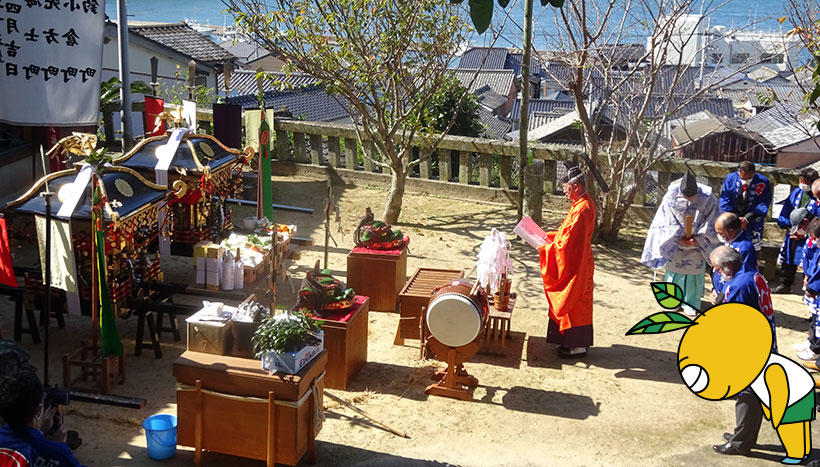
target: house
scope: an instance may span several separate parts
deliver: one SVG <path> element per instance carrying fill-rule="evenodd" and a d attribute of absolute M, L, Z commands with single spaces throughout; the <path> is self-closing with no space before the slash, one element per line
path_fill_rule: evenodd
<path fill-rule="evenodd" d="M 728 118 L 715 115 L 708 111 L 704 110 L 670 122 L 670 134 L 676 155 L 683 158 L 738 163 L 744 160 L 765 164 L 776 164 L 776 153 L 770 149 L 771 144 L 758 133 L 747 130 Z"/>
<path fill-rule="evenodd" d="M 794 102 L 780 102 L 772 107 L 756 115 L 743 125 L 746 130 L 758 133 L 771 144 L 771 149 L 776 152 L 776 163 L 778 167 L 797 168 L 816 163 L 820 160 L 820 132 L 817 128 L 816 124 L 820 117 L 816 112 L 803 113 L 801 104 Z"/>
<path fill-rule="evenodd" d="M 188 62 L 193 59 L 196 63 L 196 84 L 217 90 L 216 75 L 223 70 L 224 63 L 235 63 L 237 58 L 183 22 L 166 24 L 139 24 L 129 25 L 129 43 L 130 73 L 132 81 L 140 80 L 146 83 L 151 83 L 151 66 L 150 59 L 155 56 L 158 60 L 158 76 L 161 86 L 183 85 L 188 68 Z M 116 22 L 108 21 L 105 26 L 103 53 L 103 81 L 119 74 L 119 52 L 117 26 Z"/>
<path fill-rule="evenodd" d="M 220 41 L 219 46 L 238 58 L 238 64 L 244 68 L 251 70 L 261 69 L 270 72 L 281 72 L 285 62 L 277 57 L 273 56 L 269 51 L 254 42 L 241 40 L 236 42 L 230 40 L 221 42 Z"/>
<path fill-rule="evenodd" d="M 455 76 L 464 87 L 478 96 L 479 103 L 497 115 L 505 117 L 510 113 L 512 103 L 519 91 L 518 87 L 515 81 L 516 76 L 512 70 L 500 69 L 473 69 L 457 68 L 453 70 Z"/>
<path fill-rule="evenodd" d="M 266 109 L 278 110 L 285 108 L 294 118 L 312 121 L 339 123 L 352 123 L 347 108 L 340 100 L 326 93 L 324 89 L 317 85 L 312 85 L 284 90 L 273 90 L 264 92 L 263 98 Z M 227 98 L 226 103 L 241 105 L 243 110 L 259 108 L 257 95 L 255 93 Z"/>
<path fill-rule="evenodd" d="M 266 72 L 262 82 L 263 92 L 282 90 L 310 86 L 318 84 L 318 79 L 303 73 Z M 230 78 L 231 97 L 258 94 L 257 77 L 257 72 L 254 70 L 242 69 L 232 70 Z M 218 91 L 224 95 L 224 79 L 222 73 L 219 73 L 217 81 Z"/>

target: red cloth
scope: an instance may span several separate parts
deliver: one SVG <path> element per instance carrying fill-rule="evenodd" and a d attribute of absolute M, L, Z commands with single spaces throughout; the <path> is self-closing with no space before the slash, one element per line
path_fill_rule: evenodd
<path fill-rule="evenodd" d="M 165 126 L 164 119 L 157 123 L 157 118 L 164 112 L 164 100 L 148 96 L 145 96 L 145 131 L 146 137 L 157 136 L 161 136 L 165 134 Z"/>
<path fill-rule="evenodd" d="M 550 319 L 558 324 L 562 333 L 571 328 L 592 324 L 593 291 L 593 282 L 594 266 L 591 240 L 595 225 L 596 213 L 595 206 L 588 194 L 585 193 L 573 202 L 566 217 L 557 231 L 546 233 L 547 243 L 539 248 L 540 267 L 545 291 L 550 306 L 549 315 Z"/>
<path fill-rule="evenodd" d="M 384 250 L 370 249 L 362 247 L 354 247 L 352 250 L 353 253 L 374 254 L 389 255 L 396 256 L 400 255 L 404 249 L 410 242 L 409 236 L 404 237 L 404 244 L 401 248 L 392 250 Z"/>
<path fill-rule="evenodd" d="M 12 287 L 19 287 L 15 277 L 8 239 L 5 219 L 0 218 L 0 284 L 6 285 Z"/>
<path fill-rule="evenodd" d="M 325 321 L 344 322 L 348 322 L 350 319 L 368 298 L 367 296 L 356 295 L 354 298 L 354 305 L 348 309 L 329 313 L 325 313 L 325 317 L 318 317 L 316 318 Z"/>

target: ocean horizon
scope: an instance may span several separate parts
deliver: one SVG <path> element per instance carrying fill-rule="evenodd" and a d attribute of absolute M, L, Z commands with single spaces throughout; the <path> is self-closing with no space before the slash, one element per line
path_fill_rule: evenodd
<path fill-rule="evenodd" d="M 133 21 L 166 22 L 170 23 L 188 20 L 205 25 L 220 26 L 233 24 L 233 18 L 223 11 L 226 6 L 219 0 L 196 0 L 196 2 L 183 2 L 163 0 L 129 0 L 127 4 L 128 20 Z M 784 1 L 780 0 L 761 0 L 752 3 L 744 0 L 730 0 L 712 15 L 709 23 L 714 26 L 741 27 L 754 23 L 754 28 L 763 31 L 784 31 L 788 29 L 778 24 L 777 18 L 786 14 Z M 521 26 L 523 26 L 523 2 L 511 2 L 511 6 L 506 9 L 510 11 L 510 17 L 495 45 L 499 47 L 521 47 Z M 537 49 L 546 49 L 546 35 L 554 31 L 554 9 L 550 7 L 541 7 L 539 2 L 535 2 L 534 13 L 535 22 L 533 42 Z M 105 0 L 106 14 L 114 20 L 117 16 L 117 0 Z M 486 33 L 481 36 L 474 34 L 468 40 L 473 45 L 488 45 L 491 37 Z M 630 42 L 644 43 L 645 38 L 638 36 L 628 38 Z M 496 7 L 496 17 L 499 17 L 500 8 Z"/>

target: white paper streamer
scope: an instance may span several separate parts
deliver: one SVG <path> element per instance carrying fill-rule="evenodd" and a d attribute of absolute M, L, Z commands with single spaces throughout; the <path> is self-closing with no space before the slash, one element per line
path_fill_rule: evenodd
<path fill-rule="evenodd" d="M 495 286 L 504 274 L 509 278 L 512 274 L 513 270 L 508 250 L 509 246 L 506 235 L 493 228 L 490 234 L 484 240 L 480 248 L 475 265 L 476 266 L 477 278 L 482 287 Z"/>

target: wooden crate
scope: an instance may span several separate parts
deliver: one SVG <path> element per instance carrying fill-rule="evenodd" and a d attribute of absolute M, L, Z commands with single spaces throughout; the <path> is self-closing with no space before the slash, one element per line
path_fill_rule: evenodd
<path fill-rule="evenodd" d="M 463 278 L 463 271 L 459 270 L 426 268 L 419 268 L 406 283 L 398 295 L 398 303 L 400 318 L 394 343 L 396 345 L 404 345 L 404 339 L 420 339 L 421 310 L 428 305 L 432 294 L 436 287 L 447 284 L 456 279 Z"/>
<path fill-rule="evenodd" d="M 360 297 L 365 300 L 360 303 L 351 317 L 346 321 L 337 321 L 323 318 L 324 346 L 328 354 L 327 373 L 325 379 L 325 384 L 327 388 L 346 390 L 348 385 L 367 361 L 368 327 L 369 297 Z"/>
<path fill-rule="evenodd" d="M 398 255 L 351 251 L 347 257 L 347 285 L 355 290 L 356 294 L 370 296 L 370 309 L 374 311 L 396 311 L 396 298 L 406 279 L 407 250 L 405 246 Z"/>
<path fill-rule="evenodd" d="M 202 417 L 201 448 L 208 451 L 262 460 L 267 460 L 269 445 L 273 450 L 274 462 L 295 466 L 315 443 L 313 403 L 321 405 L 327 354 L 325 350 L 296 375 L 271 375 L 262 369 L 260 361 L 234 357 L 218 356 L 187 351 L 175 361 L 173 370 L 177 383 L 178 445 L 196 447 L 196 423 L 199 410 Z M 271 391 L 275 400 L 272 412 L 274 439 L 267 437 L 269 411 L 265 409 Z M 202 392 L 201 397 L 195 389 L 197 381 L 201 382 Z M 313 386 L 318 389 L 319 401 L 314 401 Z"/>

